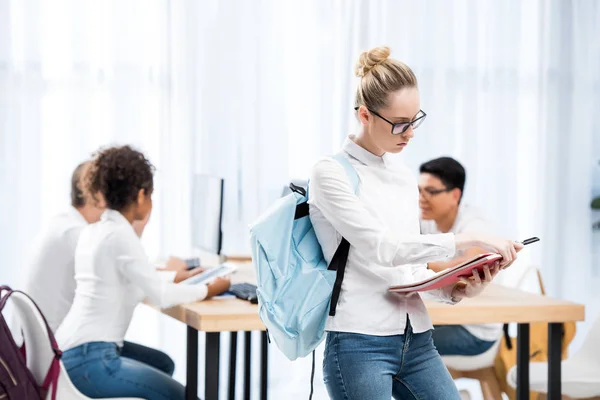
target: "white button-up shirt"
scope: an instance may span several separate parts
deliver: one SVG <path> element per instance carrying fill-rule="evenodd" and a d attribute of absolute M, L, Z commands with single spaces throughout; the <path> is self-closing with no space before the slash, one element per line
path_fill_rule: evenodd
<path fill-rule="evenodd" d="M 34 242 L 28 258 L 27 275 L 25 286 L 25 292 L 31 296 L 43 312 L 51 329 L 55 331 L 69 311 L 75 294 L 74 263 L 75 249 L 80 235 L 87 222 L 77 209 L 71 207 L 66 211 L 52 218 Z"/>
<path fill-rule="evenodd" d="M 415 333 L 423 332 L 433 327 L 425 306 L 419 294 L 401 295 L 388 292 L 388 286 L 409 283 L 431 276 L 433 272 L 427 269 L 426 263 L 454 256 L 455 250 L 454 234 L 420 235 L 417 181 L 411 171 L 404 165 L 386 155 L 379 157 L 369 152 L 348 138 L 344 143 L 342 154 L 347 157 L 359 176 L 360 184 L 356 195 L 342 166 L 332 158 L 321 159 L 313 168 L 309 188 L 310 217 L 326 260 L 329 264 L 342 238 L 346 238 L 351 245 L 336 315 L 327 319 L 326 330 L 358 333 L 383 336 L 387 335 L 404 334 L 408 315 Z M 450 302 L 451 287 L 427 293 L 441 301 Z"/>
<path fill-rule="evenodd" d="M 83 228 L 75 254 L 75 279 L 77 285 L 73 305 L 59 328 L 56 336 L 62 350 L 67 350 L 85 343 L 100 341 L 122 344 L 136 306 L 146 297 L 154 304 L 163 308 L 204 299 L 207 294 L 207 285 L 179 285 L 167 281 L 148 260 L 140 241 L 131 225 L 120 212 L 108 209 L 102 216 L 101 221 Z"/>

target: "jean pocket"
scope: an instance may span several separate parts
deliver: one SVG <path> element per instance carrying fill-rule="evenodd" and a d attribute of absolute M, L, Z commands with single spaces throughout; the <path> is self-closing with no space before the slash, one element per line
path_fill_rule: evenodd
<path fill-rule="evenodd" d="M 85 364 L 86 360 L 85 356 L 81 355 L 82 354 L 72 355 L 74 356 L 65 355 L 66 353 L 61 357 L 61 362 L 62 362 L 66 370 L 69 371 L 79 368 Z"/>
<path fill-rule="evenodd" d="M 102 361 L 105 368 L 109 374 L 113 374 L 120 369 L 121 365 L 121 358 L 117 351 L 111 349 L 104 354 Z"/>

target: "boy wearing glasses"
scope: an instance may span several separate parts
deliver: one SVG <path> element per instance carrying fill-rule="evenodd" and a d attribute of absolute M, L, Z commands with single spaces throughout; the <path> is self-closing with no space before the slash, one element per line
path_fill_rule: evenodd
<path fill-rule="evenodd" d="M 421 211 L 421 234 L 456 233 L 477 233 L 490 234 L 490 228 L 487 222 L 476 209 L 461 202 L 466 176 L 464 167 L 455 159 L 448 157 L 442 157 L 426 162 L 420 166 L 419 191 L 419 204 Z M 454 355 L 473 356 L 486 352 L 501 336 L 502 324 L 484 324 L 482 325 L 460 325 L 436 326 L 433 335 L 434 343 L 440 355 Z M 448 261 L 428 263 L 428 268 L 436 272 L 452 267 L 485 251 L 479 248 L 472 248 L 462 252 L 457 252 L 456 257 Z"/>

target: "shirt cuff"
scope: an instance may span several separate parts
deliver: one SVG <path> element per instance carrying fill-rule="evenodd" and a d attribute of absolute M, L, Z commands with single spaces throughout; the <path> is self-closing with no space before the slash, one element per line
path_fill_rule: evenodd
<path fill-rule="evenodd" d="M 459 303 L 462 299 L 462 298 L 457 299 L 453 298 L 452 293 L 455 286 L 456 285 L 449 285 L 439 289 L 439 295 L 441 302 L 448 304 L 452 304 L 451 305 Z"/>
<path fill-rule="evenodd" d="M 208 294 L 208 286 L 204 284 L 199 284 L 201 285 L 195 285 L 193 286 L 198 286 L 198 293 L 196 301 L 200 301 L 205 300 Z"/>
<path fill-rule="evenodd" d="M 167 282 L 174 282 L 175 277 L 177 273 L 176 271 L 160 271 L 159 269 L 158 273 L 161 280 Z"/>

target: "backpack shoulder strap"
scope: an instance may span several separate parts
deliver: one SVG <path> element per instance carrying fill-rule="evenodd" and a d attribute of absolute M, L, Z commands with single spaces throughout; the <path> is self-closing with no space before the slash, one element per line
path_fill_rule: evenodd
<path fill-rule="evenodd" d="M 8 299 L 12 293 L 13 291 L 9 286 L 5 285 L 1 286 L 0 287 L 0 311 L 1 313 Z M 2 294 L 5 290 L 7 294 L 2 295 Z"/>
<path fill-rule="evenodd" d="M 349 180 L 350 185 L 353 189 L 355 194 L 358 194 L 358 190 L 360 181 L 359 177 L 355 169 L 351 164 L 347 157 L 342 153 L 336 153 L 332 158 L 338 162 L 344 169 Z"/>
<path fill-rule="evenodd" d="M 333 288 L 330 303 L 329 315 L 334 316 L 336 312 L 336 309 L 340 294 L 349 252 L 350 244 L 343 236 L 342 239 L 328 267 L 329 270 L 336 270 L 336 277 Z M 360 181 L 358 174 L 345 155 L 341 153 L 332 156 L 344 169 L 355 194 L 358 194 L 359 183 Z"/>
<path fill-rule="evenodd" d="M 9 296 L 15 293 L 19 293 L 27 297 L 35 307 L 39 315 L 42 319 L 45 325 L 49 340 L 52 348 L 56 356 L 59 358 L 62 354 L 56 341 L 53 333 L 44 315 L 39 307 L 33 299 L 26 293 L 20 290 L 16 290 L 6 289 L 10 291 L 6 296 L 1 299 L 2 303 L 0 309 L 4 306 Z"/>
<path fill-rule="evenodd" d="M 45 395 L 52 385 L 52 393 L 51 400 L 56 400 L 57 387 L 60 370 L 60 359 L 62 355 L 62 351 L 60 350 L 53 333 L 45 317 L 39 307 L 31 297 L 23 291 L 17 290 L 13 290 L 7 286 L 2 286 L 0 289 L 0 295 L 5 290 L 8 292 L 0 298 L 0 312 L 1 312 L 10 296 L 15 293 L 19 293 L 26 296 L 34 306 L 44 322 L 50 343 L 55 356 L 52 361 L 46 376 L 42 384 L 41 389 Z"/>

